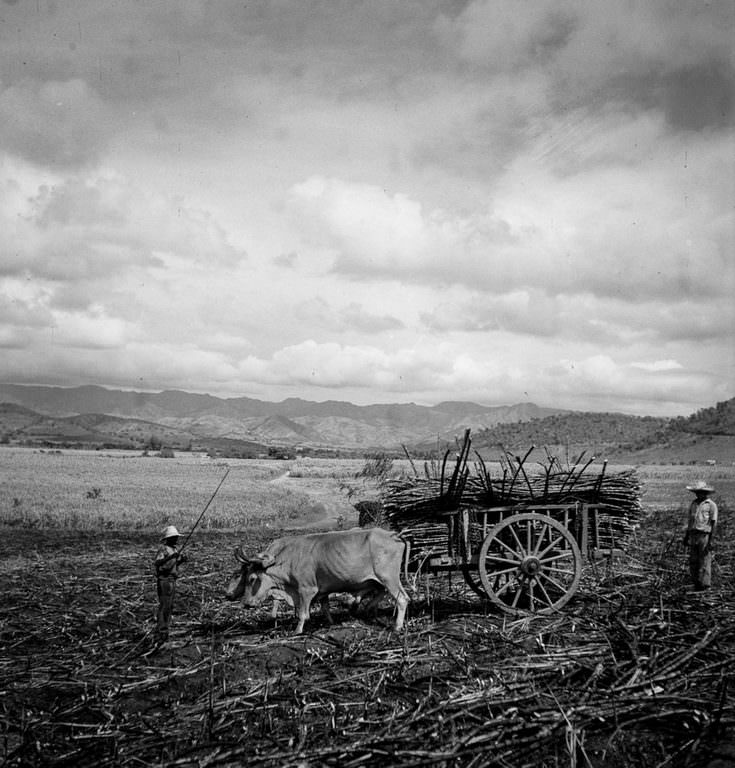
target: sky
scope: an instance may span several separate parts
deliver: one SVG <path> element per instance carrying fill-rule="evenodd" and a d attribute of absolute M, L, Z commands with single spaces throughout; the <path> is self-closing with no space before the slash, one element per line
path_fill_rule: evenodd
<path fill-rule="evenodd" d="M 660 416 L 686 415 L 735 395 L 735 7 L 730 0 L 255 0 L 241 3 L 224 0 L 0 0 L 0 381 L 65 386 L 88 384 L 145 391 L 176 389 L 228 397 L 433 405 L 448 399 L 496 406 L 530 401 L 542 406 Z"/>

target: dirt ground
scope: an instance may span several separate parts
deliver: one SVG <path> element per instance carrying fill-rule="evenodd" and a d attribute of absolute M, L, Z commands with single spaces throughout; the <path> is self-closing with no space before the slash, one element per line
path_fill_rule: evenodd
<path fill-rule="evenodd" d="M 151 560 L 157 545 L 145 534 L 0 529 L 0 757 L 7 766 L 303 766 L 419 765 L 580 766 L 620 768 L 627 766 L 725 766 L 735 764 L 735 749 L 727 734 L 735 727 L 735 586 L 731 543 L 718 550 L 713 594 L 703 597 L 687 589 L 685 555 L 678 551 L 659 513 L 655 530 L 641 532 L 647 546 L 619 561 L 600 563 L 586 571 L 581 588 L 562 615 L 511 620 L 469 594 L 457 574 L 438 576 L 413 595 L 405 634 L 391 632 L 392 609 L 387 602 L 374 617 L 354 617 L 338 597 L 333 598 L 334 627 L 315 613 L 302 637 L 293 637 L 294 617 L 285 611 L 272 619 L 269 605 L 252 611 L 223 600 L 222 590 L 235 564 L 231 552 L 237 543 L 255 552 L 278 534 L 267 530 L 198 533 L 187 548 L 189 559 L 179 580 L 170 642 L 158 648 L 151 642 L 156 600 Z M 730 531 L 723 529 L 723 542 L 733 542 Z"/>

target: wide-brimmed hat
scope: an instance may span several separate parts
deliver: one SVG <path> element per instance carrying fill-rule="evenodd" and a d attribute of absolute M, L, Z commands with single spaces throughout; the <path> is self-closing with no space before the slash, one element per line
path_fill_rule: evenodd
<path fill-rule="evenodd" d="M 700 492 L 705 492 L 710 493 L 714 492 L 714 488 L 704 481 L 700 480 L 693 485 L 687 485 L 686 488 L 688 490 L 695 493 Z"/>
<path fill-rule="evenodd" d="M 182 535 L 178 531 L 175 526 L 169 525 L 162 531 L 161 541 L 165 541 L 169 538 L 175 537 L 179 537 Z"/>

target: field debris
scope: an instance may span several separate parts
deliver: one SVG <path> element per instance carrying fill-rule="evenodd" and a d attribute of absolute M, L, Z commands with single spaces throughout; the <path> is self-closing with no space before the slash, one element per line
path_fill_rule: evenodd
<path fill-rule="evenodd" d="M 223 604 L 219 593 L 228 571 L 229 537 L 221 532 L 203 532 L 190 553 L 192 567 L 180 580 L 171 642 L 158 648 L 151 643 L 155 594 L 143 537 L 132 534 L 109 539 L 17 530 L 0 545 L 0 587 L 0 759 L 6 766 L 288 766 L 502 766 L 512 768 L 567 766 L 699 766 L 731 749 L 726 739 L 735 731 L 735 607 L 732 548 L 718 554 L 717 590 L 707 599 L 686 590 L 684 557 L 675 555 L 669 538 L 652 535 L 614 567 L 604 563 L 589 567 L 576 599 L 563 614 L 515 619 L 493 613 L 475 597 L 469 598 L 445 575 L 432 585 L 431 598 L 413 603 L 406 630 L 399 637 L 386 629 L 390 615 L 379 615 L 380 622 L 355 620 L 345 609 L 331 628 L 314 616 L 315 632 L 295 639 L 292 615 L 269 619 L 267 610 L 247 611 Z M 723 541 L 733 542 L 724 520 Z"/>

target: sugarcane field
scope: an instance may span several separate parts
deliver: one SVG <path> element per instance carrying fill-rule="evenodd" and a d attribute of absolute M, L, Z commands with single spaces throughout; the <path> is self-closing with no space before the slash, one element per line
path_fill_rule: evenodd
<path fill-rule="evenodd" d="M 467 432 L 453 450 L 430 460 L 401 458 L 259 460 L 215 458 L 187 452 L 165 460 L 134 452 L 0 448 L 0 763 L 9 766 L 246 766 L 254 767 L 463 766 L 610 768 L 683 766 L 721 768 L 735 764 L 735 591 L 734 466 L 668 465 L 612 466 L 584 454 L 559 456 L 541 447 L 486 458 L 474 452 Z M 360 526 L 393 530 L 406 545 L 400 575 L 409 600 L 404 627 L 393 630 L 395 602 L 383 592 L 371 612 L 340 592 L 329 597 L 332 622 L 314 604 L 302 634 L 295 634 L 296 616 L 287 602 L 268 599 L 253 608 L 224 597 L 227 585 L 240 568 L 234 550 L 254 556 L 280 537 L 348 530 Z M 713 488 L 719 514 L 709 590 L 693 589 L 684 539 L 691 486 L 703 481 Z M 165 527 L 176 526 L 187 558 L 180 566 L 166 641 L 156 639 L 156 553 Z"/>

